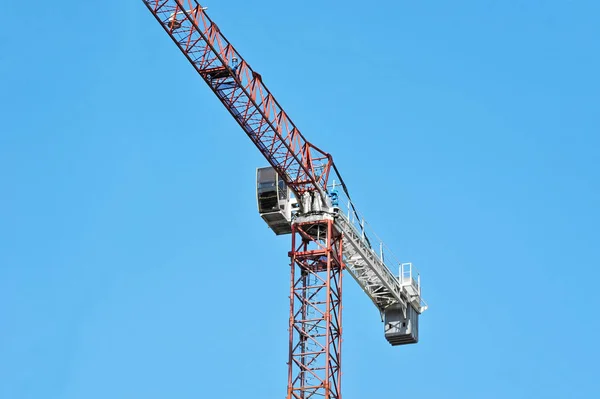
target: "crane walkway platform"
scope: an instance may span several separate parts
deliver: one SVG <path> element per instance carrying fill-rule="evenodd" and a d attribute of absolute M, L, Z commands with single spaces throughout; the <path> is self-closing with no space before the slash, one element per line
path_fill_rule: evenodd
<path fill-rule="evenodd" d="M 381 312 L 392 305 L 399 304 L 405 314 L 409 305 L 419 314 L 426 310 L 427 306 L 420 296 L 420 287 L 412 276 L 408 282 L 403 277 L 405 271 L 410 270 L 406 264 L 402 264 L 400 277 L 396 277 L 386 265 L 379 255 L 374 250 L 364 235 L 349 219 L 343 212 L 337 212 L 334 220 L 336 228 L 343 233 L 346 244 L 343 249 L 343 255 L 346 268 L 350 274 L 357 282 Z"/>

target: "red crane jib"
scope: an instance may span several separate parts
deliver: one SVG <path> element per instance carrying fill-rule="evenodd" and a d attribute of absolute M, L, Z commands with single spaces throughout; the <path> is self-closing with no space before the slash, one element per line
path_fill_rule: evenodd
<path fill-rule="evenodd" d="M 219 30 L 218 26 L 211 20 L 196 0 L 142 0 L 189 61 L 235 119 L 270 164 L 297 196 L 310 191 L 318 191 L 322 195 L 327 192 L 327 185 L 331 169 L 335 169 L 331 155 L 321 150 L 306 140 L 264 84 L 260 75 L 251 68 Z"/>

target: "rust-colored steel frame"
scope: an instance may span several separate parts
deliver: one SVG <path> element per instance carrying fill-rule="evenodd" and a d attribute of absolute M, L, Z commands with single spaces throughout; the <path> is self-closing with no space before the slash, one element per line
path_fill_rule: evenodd
<path fill-rule="evenodd" d="M 261 75 L 254 71 L 229 42 L 196 0 L 143 0 L 145 4 L 189 61 L 225 106 L 267 160 L 276 170 L 298 197 L 308 191 L 318 191 L 324 198 L 331 168 L 335 168 L 331 156 L 308 142 L 296 127 L 264 84 Z"/>
<path fill-rule="evenodd" d="M 343 268 L 342 251 L 343 235 L 336 230 L 332 220 L 320 220 L 293 224 L 292 229 L 292 250 L 289 254 L 291 262 L 290 321 L 289 331 L 290 335 L 288 385 L 287 399 L 308 399 L 312 397 L 331 399 L 341 399 L 342 290 L 342 274 Z"/>

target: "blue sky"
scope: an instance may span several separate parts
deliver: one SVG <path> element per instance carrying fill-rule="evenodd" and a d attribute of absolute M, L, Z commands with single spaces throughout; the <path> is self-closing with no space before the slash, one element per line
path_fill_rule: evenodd
<path fill-rule="evenodd" d="M 591 0 L 467 1 L 280 2 L 279 0 L 206 2 L 211 16 L 254 68 L 308 139 L 332 154 L 361 212 L 402 261 L 412 261 L 422 271 L 423 293 L 431 308 L 421 318 L 419 345 L 391 348 L 385 340 L 377 311 L 350 278 L 344 281 L 344 399 L 388 397 L 433 398 L 600 398 L 598 375 L 599 240 L 600 52 L 599 3 Z M 265 164 L 258 152 L 139 1 L 65 2 L 23 6 L 14 1 L 5 4 L 0 34 L 0 283 L 0 399 L 200 398 L 283 398 L 287 381 L 288 257 L 289 237 L 275 237 L 258 216 L 254 196 L 254 169 Z"/>

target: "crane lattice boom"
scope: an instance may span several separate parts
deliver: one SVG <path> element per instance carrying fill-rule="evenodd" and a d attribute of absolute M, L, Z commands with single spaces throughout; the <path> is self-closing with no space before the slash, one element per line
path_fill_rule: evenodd
<path fill-rule="evenodd" d="M 196 0 L 143 0 L 182 52 L 232 115 L 266 159 L 298 197 L 308 191 L 317 191 L 324 195 L 333 165 L 332 157 L 307 141 L 262 81 L 261 75 L 254 71 L 225 37 L 217 26 L 207 15 L 204 8 Z"/>

